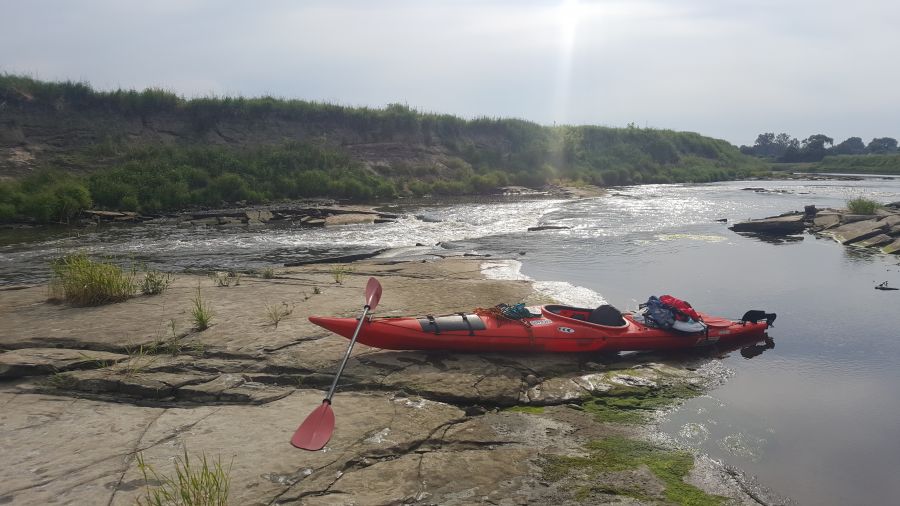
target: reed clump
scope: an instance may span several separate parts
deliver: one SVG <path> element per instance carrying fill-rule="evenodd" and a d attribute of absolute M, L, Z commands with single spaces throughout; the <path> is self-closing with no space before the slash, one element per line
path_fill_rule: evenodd
<path fill-rule="evenodd" d="M 159 473 L 145 461 L 142 454 L 138 454 L 137 462 L 145 483 L 144 494 L 136 500 L 138 505 L 155 506 L 171 505 L 196 506 L 224 506 L 228 504 L 230 481 L 229 472 L 218 458 L 214 461 L 208 460 L 205 454 L 192 460 L 185 449 L 184 454 L 175 458 L 175 475 L 171 476 Z"/>
<path fill-rule="evenodd" d="M 200 287 L 198 285 L 196 295 L 192 300 L 190 313 L 196 329 L 202 331 L 210 327 L 213 314 L 207 303 L 203 300 Z"/>
<path fill-rule="evenodd" d="M 111 261 L 93 261 L 84 252 L 60 257 L 50 263 L 53 273 L 50 285 L 50 300 L 60 300 L 76 306 L 93 306 L 124 301 L 135 295 L 137 288 L 135 269 L 124 269 Z"/>

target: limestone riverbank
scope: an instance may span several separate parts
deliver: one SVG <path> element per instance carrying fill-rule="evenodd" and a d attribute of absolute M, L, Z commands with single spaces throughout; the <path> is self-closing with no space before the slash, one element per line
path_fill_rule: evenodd
<path fill-rule="evenodd" d="M 776 502 L 737 473 L 701 458 L 695 467 L 689 454 L 644 443 L 643 414 L 704 390 L 707 379 L 697 373 L 707 356 L 621 356 L 468 354 L 383 351 L 358 344 L 335 395 L 336 430 L 325 451 L 307 452 L 293 448 L 288 442 L 297 425 L 321 402 L 348 342 L 308 322 L 309 315 L 353 316 L 361 309 L 366 279 L 375 275 L 385 289 L 376 314 L 392 316 L 455 312 L 507 302 L 544 303 L 529 281 L 485 280 L 479 260 L 451 259 L 431 262 L 380 263 L 374 259 L 346 266 L 314 265 L 280 269 L 272 279 L 246 276 L 230 286 L 217 286 L 209 277 L 181 274 L 161 296 L 139 296 L 122 303 L 84 308 L 48 303 L 46 285 L 0 291 L 0 444 L 5 464 L 0 471 L 0 504 L 133 504 L 146 488 L 136 460 L 138 455 L 161 474 L 172 474 L 174 458 L 186 452 L 222 461 L 229 473 L 231 504 L 572 504 L 615 503 L 767 504 Z M 209 329 L 194 330 L 190 311 L 198 291 L 214 315 Z M 275 325 L 266 310 L 276 306 L 292 310 Z M 604 451 L 627 456 L 611 464 Z M 680 470 L 674 474 L 657 472 L 660 466 Z"/>

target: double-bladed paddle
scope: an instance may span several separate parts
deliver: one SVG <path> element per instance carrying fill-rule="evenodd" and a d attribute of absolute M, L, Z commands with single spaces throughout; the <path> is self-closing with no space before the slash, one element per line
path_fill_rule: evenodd
<path fill-rule="evenodd" d="M 314 451 L 323 448 L 333 434 L 335 419 L 331 405 L 333 396 L 339 379 L 351 354 L 352 349 L 368 312 L 375 309 L 380 299 L 382 292 L 382 286 L 373 276 L 368 282 L 365 291 L 366 303 L 349 345 L 329 390 L 321 405 L 308 415 L 295 432 L 290 443 L 297 448 Z"/>

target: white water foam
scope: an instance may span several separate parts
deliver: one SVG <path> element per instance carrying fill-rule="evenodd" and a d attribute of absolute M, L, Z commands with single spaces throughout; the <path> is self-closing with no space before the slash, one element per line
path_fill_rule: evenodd
<path fill-rule="evenodd" d="M 536 281 L 521 273 L 522 263 L 516 260 L 495 260 L 481 263 L 481 272 L 487 279 L 502 280 L 519 280 L 532 281 L 536 291 L 562 304 L 580 307 L 594 307 L 608 303 L 604 297 L 593 290 L 566 282 L 554 281 Z"/>

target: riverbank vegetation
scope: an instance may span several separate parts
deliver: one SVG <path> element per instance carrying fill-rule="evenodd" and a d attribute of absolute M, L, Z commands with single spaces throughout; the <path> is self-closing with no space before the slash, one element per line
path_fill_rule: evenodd
<path fill-rule="evenodd" d="M 741 146 L 742 153 L 772 162 L 774 170 L 801 170 L 805 172 L 830 172 L 884 174 L 900 174 L 900 155 L 897 139 L 890 137 L 874 138 L 866 144 L 860 137 L 851 137 L 835 145 L 833 138 L 823 134 L 816 134 L 800 141 L 785 133 L 776 134 L 769 132 L 758 135 L 754 146 Z"/>
<path fill-rule="evenodd" d="M 449 115 L 421 112 L 401 104 L 372 108 L 273 98 L 214 97 L 187 99 L 161 89 L 98 91 L 80 82 L 46 82 L 22 76 L 0 74 L 0 98 L 7 119 L 0 123 L 0 143 L 21 151 L 30 158 L 28 175 L 0 182 L 0 221 L 67 222 L 86 208 L 125 210 L 151 214 L 191 208 L 264 203 L 284 199 L 324 197 L 357 201 L 389 200 L 399 196 L 487 194 L 509 185 L 536 187 L 554 183 L 608 186 L 649 183 L 702 182 L 743 178 L 768 170 L 764 162 L 742 154 L 730 143 L 692 133 L 634 127 L 547 126 L 516 119 L 479 118 L 468 120 Z M 0 172 L 18 173 L 20 166 L 0 159 Z"/>

